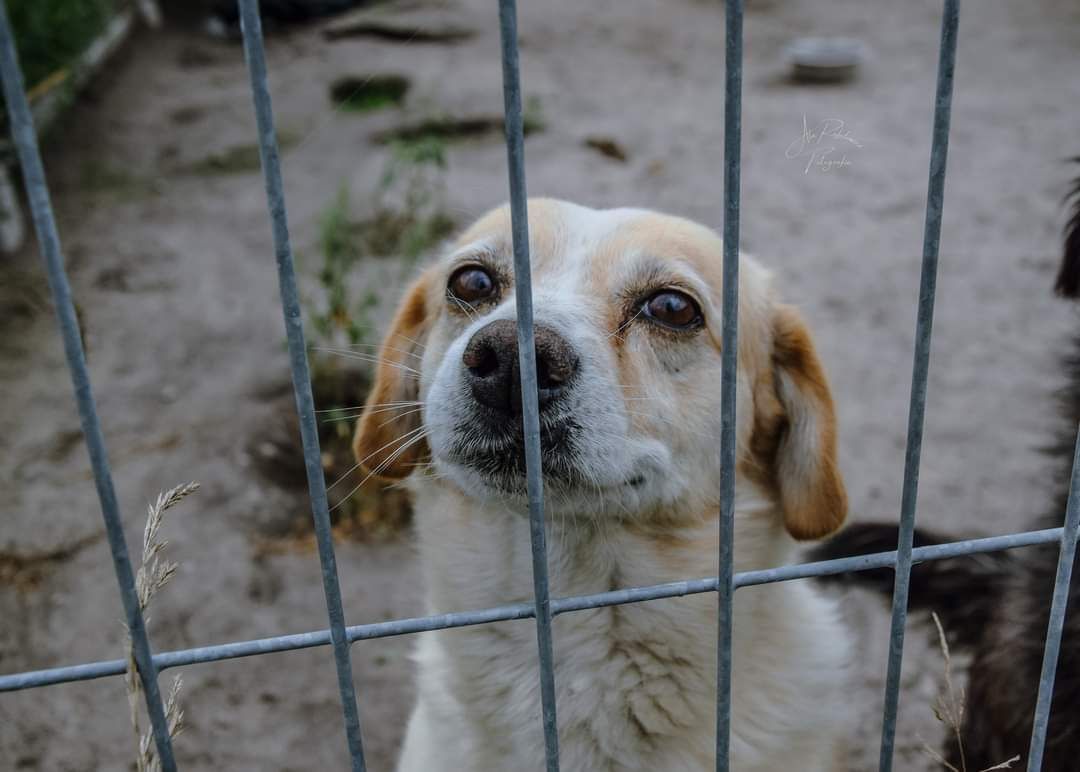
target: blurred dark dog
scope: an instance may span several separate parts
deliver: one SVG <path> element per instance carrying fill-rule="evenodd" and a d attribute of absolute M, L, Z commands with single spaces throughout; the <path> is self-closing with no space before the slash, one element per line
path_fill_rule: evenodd
<path fill-rule="evenodd" d="M 994 553 L 923 563 L 912 568 L 909 608 L 938 613 L 951 644 L 974 655 L 960 737 L 967 769 L 986 769 L 1019 753 L 1026 764 L 1059 549 L 1055 543 L 1006 553 Z M 1080 558 L 1074 566 L 1042 768 L 1043 772 L 1068 772 L 1080 769 L 1080 600 Z M 1069 475 L 1080 416 L 1080 335 L 1073 339 L 1062 359 L 1069 383 L 1061 395 L 1062 425 L 1050 452 L 1060 473 L 1050 511 L 1030 524 L 1031 529 L 1061 527 L 1067 499 Z M 857 523 L 811 552 L 814 561 L 894 550 L 897 544 L 897 527 L 891 524 Z M 1070 216 L 1065 228 L 1064 255 L 1055 285 L 1056 294 L 1069 299 L 1080 299 L 1080 176 L 1073 180 L 1068 198 Z M 874 589 L 891 598 L 894 572 L 882 570 L 845 574 L 823 580 Z M 969 538 L 916 528 L 915 546 L 923 546 Z M 950 736 L 944 755 L 954 768 L 963 769 L 957 737 Z"/>
<path fill-rule="evenodd" d="M 308 22 L 318 18 L 342 12 L 357 7 L 373 4 L 373 0 L 260 0 L 260 14 L 265 26 L 271 29 Z M 234 36 L 239 34 L 239 14 L 237 0 L 203 0 L 209 14 L 210 26 L 220 34 Z"/>

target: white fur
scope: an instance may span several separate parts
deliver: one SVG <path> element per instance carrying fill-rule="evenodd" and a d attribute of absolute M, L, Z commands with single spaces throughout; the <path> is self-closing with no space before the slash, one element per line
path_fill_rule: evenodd
<path fill-rule="evenodd" d="M 704 595 L 564 614 L 553 621 L 561 769 L 571 772 L 650 770 L 701 772 L 714 769 L 717 620 L 715 595 Z M 803 583 L 783 583 L 739 590 L 735 599 L 731 769 L 737 772 L 833 771 L 840 741 L 851 729 L 844 684 L 850 645 L 833 607 Z M 544 756 L 535 627 L 531 620 L 423 634 L 416 653 L 419 695 L 398 768 L 399 772 L 540 770 Z M 471 508 L 421 484 L 417 491 L 418 531 L 431 612 L 478 608 L 531 599 L 532 585 L 528 524 L 523 515 L 491 507 Z M 716 550 L 690 555 L 681 572 L 659 569 L 652 545 L 616 526 L 587 529 L 573 523 L 550 529 L 548 540 L 553 596 L 564 596 L 717 575 Z M 736 535 L 736 571 L 791 563 L 794 544 L 780 526 L 751 507 L 738 511 Z M 716 520 L 700 525 L 701 543 L 717 544 Z"/>

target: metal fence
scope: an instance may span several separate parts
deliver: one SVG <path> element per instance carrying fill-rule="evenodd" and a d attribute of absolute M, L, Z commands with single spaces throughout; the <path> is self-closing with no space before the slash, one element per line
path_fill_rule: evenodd
<path fill-rule="evenodd" d="M 1064 527 L 913 549 L 913 533 L 932 326 L 960 0 L 944 0 L 898 548 L 893 552 L 739 573 L 733 573 L 733 503 L 735 479 L 735 411 L 741 132 L 742 0 L 727 0 L 723 252 L 723 348 L 719 576 L 573 597 L 550 598 L 548 586 L 523 150 L 523 116 L 519 73 L 515 0 L 499 0 L 506 129 L 534 585 L 534 602 L 355 626 L 345 624 L 331 531 L 273 119 L 257 0 L 239 0 L 245 55 L 250 76 L 288 345 L 329 623 L 325 630 L 152 654 L 139 605 L 102 433 L 96 412 L 56 226 L 6 10 L 0 2 L 0 71 L 13 135 L 56 310 L 140 678 L 162 767 L 167 772 L 177 769 L 156 677 L 165 668 L 326 645 L 332 646 L 352 769 L 365 770 L 358 708 L 350 660 L 350 644 L 361 640 L 525 618 L 536 618 L 547 771 L 559 770 L 551 620 L 556 614 L 716 591 L 719 605 L 716 770 L 729 769 L 732 609 L 733 593 L 741 587 L 875 568 L 896 569 L 879 770 L 889 772 L 892 767 L 910 573 L 912 563 L 1055 542 L 1060 551 L 1027 768 L 1031 772 L 1040 769 L 1080 518 L 1080 444 L 1075 455 Z M 0 676 L 0 692 L 124 674 L 127 660 L 120 659 Z"/>

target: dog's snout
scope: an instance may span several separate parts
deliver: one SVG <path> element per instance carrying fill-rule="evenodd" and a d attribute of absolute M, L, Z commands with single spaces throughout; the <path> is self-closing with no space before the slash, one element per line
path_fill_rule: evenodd
<path fill-rule="evenodd" d="M 498 320 L 485 325 L 472 336 L 463 354 L 462 360 L 473 396 L 480 404 L 508 415 L 519 415 L 521 408 L 521 394 L 517 330 L 514 320 Z M 570 343 L 553 329 L 538 324 L 534 332 L 538 383 L 538 398 L 541 409 L 550 404 L 565 390 L 578 368 L 578 357 Z"/>

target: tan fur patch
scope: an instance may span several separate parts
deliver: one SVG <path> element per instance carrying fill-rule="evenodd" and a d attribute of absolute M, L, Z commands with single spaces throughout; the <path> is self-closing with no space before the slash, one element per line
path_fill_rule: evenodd
<path fill-rule="evenodd" d="M 375 381 L 354 436 L 353 450 L 362 471 L 385 479 L 401 479 L 409 475 L 417 464 L 429 456 L 429 450 L 425 440 L 415 438 L 420 434 L 421 416 L 415 405 L 407 404 L 418 400 L 418 385 L 413 356 L 422 348 L 419 343 L 426 334 L 431 311 L 429 294 L 435 278 L 430 269 L 413 283 L 399 307 L 380 351 Z"/>
<path fill-rule="evenodd" d="M 776 476 L 776 457 L 781 437 L 787 426 L 787 419 L 777 394 L 775 378 L 772 368 L 768 367 L 760 372 L 754 382 L 753 390 L 754 420 L 750 441 L 749 456 L 740 460 L 739 471 L 756 484 L 768 490 L 776 491 L 778 487 Z"/>
<path fill-rule="evenodd" d="M 834 406 L 825 374 L 812 343 L 808 330 L 795 309 L 789 306 L 779 306 L 774 317 L 774 338 L 773 355 L 777 398 L 784 411 L 787 423 L 781 434 L 775 453 L 775 477 L 787 529 L 796 539 L 816 539 L 832 533 L 841 526 L 847 514 L 847 497 L 836 458 L 837 426 Z"/>
<path fill-rule="evenodd" d="M 550 199 L 534 198 L 528 201 L 530 255 L 533 270 L 540 270 L 558 251 L 561 234 L 558 202 Z M 474 243 L 486 241 L 496 251 L 504 253 L 508 257 L 512 256 L 511 219 L 510 207 L 506 205 L 489 211 L 466 230 L 456 241 L 456 247 L 462 248 Z"/>

